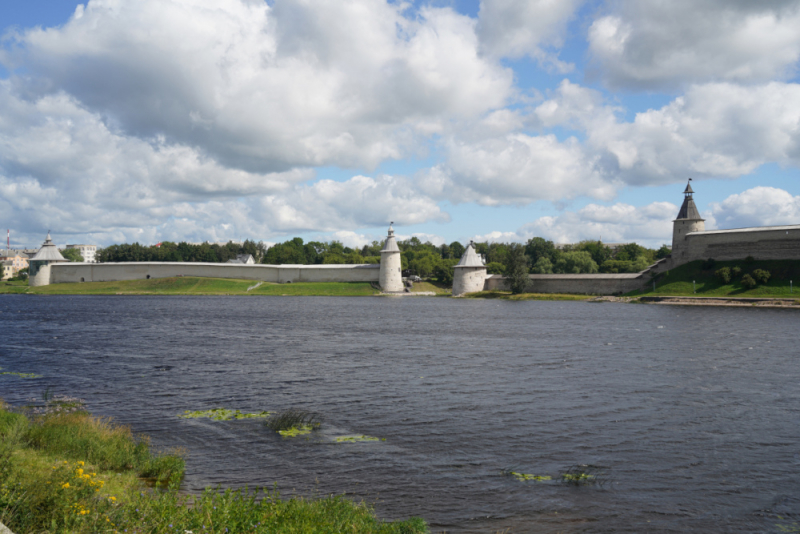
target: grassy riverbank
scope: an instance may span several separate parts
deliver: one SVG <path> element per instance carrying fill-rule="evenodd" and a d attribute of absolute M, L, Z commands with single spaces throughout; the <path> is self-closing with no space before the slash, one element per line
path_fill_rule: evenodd
<path fill-rule="evenodd" d="M 368 296 L 380 293 L 367 282 L 358 282 L 342 283 L 328 282 L 277 284 L 248 280 L 190 277 L 173 277 L 156 279 L 107 282 L 95 282 L 60 284 L 36 287 L 0 283 L 0 293 L 18 293 L 42 295 L 56 295 L 60 294 L 79 295 L 264 295 L 307 296 Z"/>
<path fill-rule="evenodd" d="M 703 261 L 695 261 L 678 267 L 660 275 L 655 280 L 656 286 L 654 291 L 651 282 L 644 290 L 631 292 L 626 296 L 676 296 L 721 297 L 784 298 L 800 298 L 800 290 L 797 286 L 800 282 L 800 261 L 783 260 L 765 261 L 740 261 L 717 261 L 712 266 Z M 752 289 L 744 287 L 741 279 L 745 274 L 749 274 L 758 269 L 769 271 L 770 277 L 767 283 L 760 283 Z M 732 275 L 730 282 L 726 283 L 716 276 L 715 272 L 726 267 L 731 270 L 737 267 L 742 271 L 737 275 Z M 790 291 L 790 280 L 795 287 Z"/>
<path fill-rule="evenodd" d="M 97 533 L 101 532 L 176 533 L 191 532 L 232 533 L 405 533 L 428 532 L 424 521 L 416 518 L 401 522 L 387 523 L 376 518 L 369 507 L 341 497 L 330 497 L 313 500 L 300 499 L 282 500 L 276 492 L 257 493 L 244 490 L 228 490 L 223 493 L 208 489 L 201 495 L 182 495 L 176 489 L 185 467 L 182 458 L 175 454 L 153 454 L 145 438 L 135 438 L 128 429 L 80 411 L 80 402 L 69 399 L 49 403 L 42 413 L 15 413 L 0 403 L 0 521 L 17 533 Z M 155 482 L 161 482 L 160 490 L 149 487 Z"/>

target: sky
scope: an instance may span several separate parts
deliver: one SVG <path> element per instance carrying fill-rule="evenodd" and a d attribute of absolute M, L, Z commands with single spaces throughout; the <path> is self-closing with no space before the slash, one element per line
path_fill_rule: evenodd
<path fill-rule="evenodd" d="M 607 0 L 441 0 L 423 1 L 347 0 L 30 0 L 0 3 L 0 227 L 10 229 L 12 246 L 38 246 L 49 229 L 56 243 L 110 244 L 128 242 L 255 240 L 276 243 L 297 236 L 307 240 L 337 240 L 352 248 L 384 238 L 390 221 L 401 238 L 415 236 L 438 245 L 458 240 L 524 241 L 537 235 L 563 244 L 591 238 L 656 247 L 671 241 L 671 228 L 689 177 L 707 229 L 800 223 L 800 0 Z"/>

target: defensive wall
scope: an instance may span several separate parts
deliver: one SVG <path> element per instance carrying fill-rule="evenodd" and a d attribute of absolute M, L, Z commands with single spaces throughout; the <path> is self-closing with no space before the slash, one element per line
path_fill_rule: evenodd
<path fill-rule="evenodd" d="M 607 295 L 621 294 L 640 289 L 651 281 L 647 271 L 640 273 L 608 274 L 535 274 L 529 275 L 530 282 L 528 291 L 536 293 L 545 293 Z M 484 286 L 484 290 L 510 290 L 509 279 L 501 275 L 488 275 Z"/>
<path fill-rule="evenodd" d="M 759 260 L 795 260 L 800 259 L 800 225 L 763 227 L 693 232 L 686 235 L 684 247 L 686 254 L 678 261 L 673 261 L 673 266 L 696 260 L 705 260 L 711 258 L 722 261 L 743 259 L 749 256 Z"/>
<path fill-rule="evenodd" d="M 124 263 L 55 263 L 49 266 L 51 271 L 49 283 L 70 283 L 131 280 L 164 278 L 181 276 L 243 279 L 277 283 L 318 282 L 378 282 L 380 266 L 376 264 L 340 265 L 252 265 L 219 263 L 159 262 L 126 262 Z"/>

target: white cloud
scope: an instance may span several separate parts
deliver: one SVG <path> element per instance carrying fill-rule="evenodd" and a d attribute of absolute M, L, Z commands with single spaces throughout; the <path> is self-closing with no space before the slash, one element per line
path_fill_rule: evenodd
<path fill-rule="evenodd" d="M 571 71 L 572 65 L 559 61 L 555 54 L 547 51 L 548 46 L 561 47 L 567 23 L 583 0 L 482 0 L 480 4 L 479 19 L 479 34 L 484 50 L 494 56 L 517 58 L 526 55 L 552 65 L 562 72 Z"/>
<path fill-rule="evenodd" d="M 784 190 L 772 187 L 759 186 L 731 196 L 718 203 L 711 203 L 709 207 L 717 226 L 721 228 L 732 228 L 777 225 L 800 224 L 800 196 L 794 196 Z"/>
<path fill-rule="evenodd" d="M 678 87 L 689 83 L 723 81 L 752 83 L 788 78 L 795 72 L 800 53 L 800 2 L 793 0 L 762 2 L 721 0 L 671 0 L 667 2 L 643 2 L 639 0 L 620 0 L 609 4 L 609 13 L 596 19 L 588 30 L 589 51 L 597 64 L 598 72 L 610 87 L 616 88 L 653 89 Z"/>
<path fill-rule="evenodd" d="M 16 35 L 16 46 L 4 51 L 0 57 L 5 65 L 19 66 L 26 75 L 15 80 L 31 91 L 64 90 L 88 108 L 108 116 L 123 132 L 140 137 L 164 135 L 168 141 L 200 148 L 223 164 L 257 172 L 281 171 L 300 166 L 332 165 L 373 168 L 383 160 L 400 158 L 416 149 L 418 140 L 438 131 L 452 118 L 475 117 L 503 105 L 512 92 L 512 72 L 479 55 L 474 20 L 448 9 L 423 8 L 405 16 L 406 5 L 376 0 L 329 2 L 277 0 L 274 4 L 244 0 L 91 0 L 63 26 L 45 29 L 35 28 Z"/>
<path fill-rule="evenodd" d="M 626 242 L 636 242 L 647 247 L 660 247 L 663 243 L 671 243 L 672 229 L 672 222 L 679 209 L 676 205 L 666 202 L 657 202 L 641 207 L 620 203 L 609 206 L 590 204 L 577 211 L 565 211 L 558 215 L 541 217 L 523 226 L 514 232 L 495 232 L 475 237 L 475 241 L 524 242 L 533 237 L 543 237 L 558 243 L 574 243 L 584 240 L 601 240 L 606 243 Z"/>

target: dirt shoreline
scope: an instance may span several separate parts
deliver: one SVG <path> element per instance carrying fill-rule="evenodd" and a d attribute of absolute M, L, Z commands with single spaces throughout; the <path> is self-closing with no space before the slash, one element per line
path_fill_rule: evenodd
<path fill-rule="evenodd" d="M 677 296 L 643 296 L 641 297 L 600 297 L 591 300 L 597 302 L 634 302 L 650 304 L 671 305 L 716 306 L 783 308 L 791 308 L 800 309 L 800 299 L 796 298 L 748 298 L 726 297 L 699 297 Z"/>

